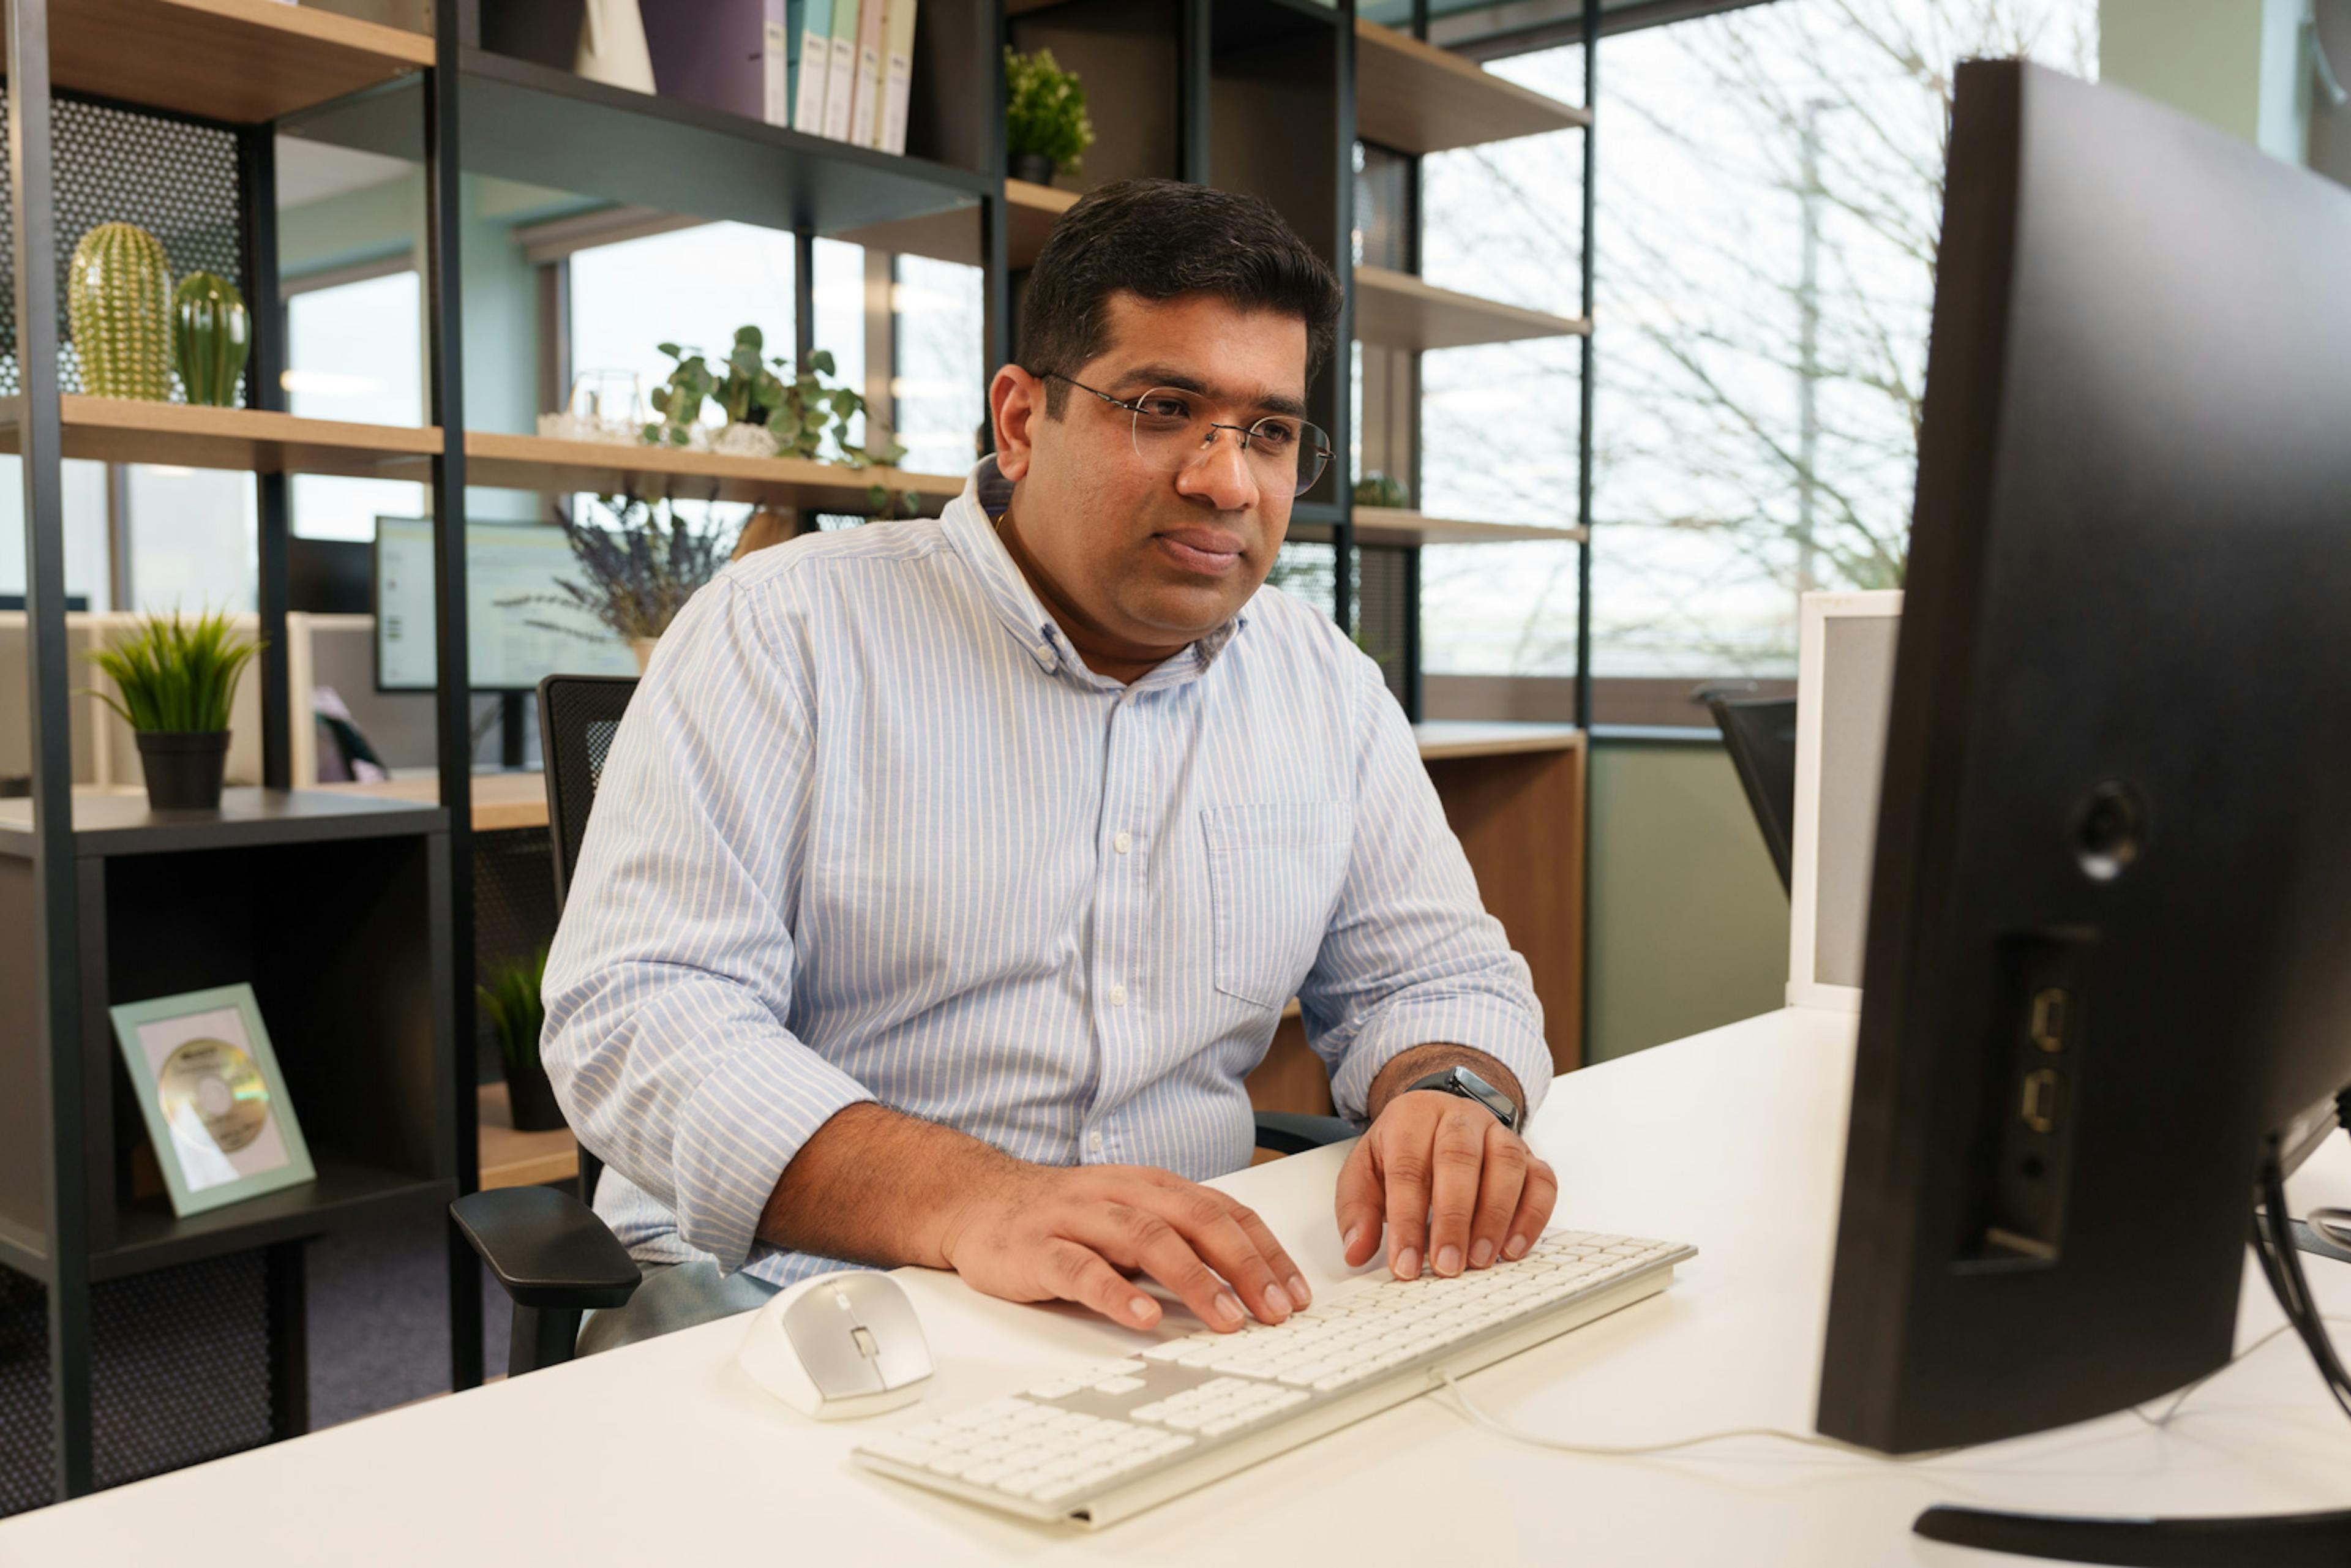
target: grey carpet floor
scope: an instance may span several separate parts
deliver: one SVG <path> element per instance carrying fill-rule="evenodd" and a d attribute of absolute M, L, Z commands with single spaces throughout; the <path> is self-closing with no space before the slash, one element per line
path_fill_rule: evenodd
<path fill-rule="evenodd" d="M 437 1212 L 339 1233 L 310 1244 L 307 1276 L 311 1422 L 314 1430 L 447 1391 L 451 1387 L 447 1218 Z M 506 1369 L 510 1306 L 497 1285 L 482 1274 L 485 1375 L 501 1375 Z"/>

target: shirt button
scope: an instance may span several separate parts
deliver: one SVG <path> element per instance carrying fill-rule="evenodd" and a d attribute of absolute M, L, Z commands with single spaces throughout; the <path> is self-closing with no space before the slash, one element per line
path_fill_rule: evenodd
<path fill-rule="evenodd" d="M 1108 995 L 1109 1001 L 1113 1008 L 1123 1008 L 1127 1001 L 1127 990 L 1123 985 L 1113 985 L 1110 989 Z"/>
<path fill-rule="evenodd" d="M 1100 1131 L 1094 1131 L 1090 1134 L 1089 1141 L 1090 1149 L 1098 1154 L 1104 1150 L 1105 1143 L 1103 1135 Z"/>
<path fill-rule="evenodd" d="M 1114 835 L 1113 846 L 1117 853 L 1123 855 L 1129 853 L 1132 848 L 1132 837 L 1129 832 L 1122 831 Z"/>

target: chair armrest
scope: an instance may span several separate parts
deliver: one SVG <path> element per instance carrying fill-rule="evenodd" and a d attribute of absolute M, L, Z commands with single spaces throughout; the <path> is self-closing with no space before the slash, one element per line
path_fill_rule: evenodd
<path fill-rule="evenodd" d="M 593 1211 L 569 1193 L 549 1187 L 520 1186 L 471 1193 L 450 1205 L 451 1215 L 459 1229 L 517 1307 L 564 1310 L 604 1309 L 624 1305 L 642 1280 L 634 1260 Z"/>
<path fill-rule="evenodd" d="M 1297 1113 L 1257 1112 L 1255 1146 L 1288 1155 L 1356 1137 L 1357 1129 L 1342 1118 Z"/>

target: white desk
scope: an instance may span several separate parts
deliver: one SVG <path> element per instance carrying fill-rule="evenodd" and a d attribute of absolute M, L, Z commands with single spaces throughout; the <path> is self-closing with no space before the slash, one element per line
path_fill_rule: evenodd
<path fill-rule="evenodd" d="M 2288 1335 L 2207 1386 L 2168 1434 L 2123 1416 L 1911 1467 L 1753 1438 L 1673 1457 L 1604 1460 L 1544 1453 L 1473 1430 L 1436 1394 L 1096 1534 L 1031 1526 L 863 1474 L 844 1455 L 866 1433 L 1023 1386 L 1068 1355 L 1105 1356 L 1129 1336 L 1076 1315 L 982 1300 L 948 1275 L 909 1278 L 943 1369 L 927 1404 L 867 1424 L 820 1427 L 789 1415 L 739 1379 L 732 1360 L 743 1324 L 730 1321 L 0 1522 L 0 1563 L 347 1564 L 862 1563 L 1317 1563 L 1348 1552 L 1363 1562 L 1978 1565 L 1994 1561 L 1909 1536 L 1910 1518 L 1937 1500 L 2096 1512 L 2291 1511 L 2351 1504 L 2351 1435 Z M 1790 1010 L 1562 1078 L 1535 1133 L 1562 1177 L 1566 1222 L 1695 1241 L 1703 1250 L 1667 1293 L 1468 1379 L 1477 1396 L 1541 1431 L 1628 1442 L 1758 1423 L 1809 1429 L 1823 1317 L 1854 1023 L 1849 1014 Z M 1224 1184 L 1261 1209 L 1318 1283 L 1337 1273 L 1328 1195 L 1340 1151 L 1322 1151 L 1235 1175 Z M 2351 1150 L 2337 1137 L 2296 1180 L 2296 1204 L 2351 1201 Z M 2321 1297 L 2351 1312 L 2351 1272 L 2313 1260 Z M 2250 1268 L 2244 1340 L 2279 1321 Z"/>

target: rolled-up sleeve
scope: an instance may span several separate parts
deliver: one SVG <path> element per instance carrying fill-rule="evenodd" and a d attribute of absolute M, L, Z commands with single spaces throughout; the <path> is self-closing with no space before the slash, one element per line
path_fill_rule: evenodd
<path fill-rule="evenodd" d="M 751 1254 L 759 1217 L 781 1173 L 804 1144 L 840 1109 L 872 1096 L 790 1031 L 795 956 L 791 934 L 809 821 L 810 710 L 795 641 L 778 635 L 744 586 L 724 575 L 696 594 L 672 626 L 615 735 L 544 980 L 543 1060 L 567 1118 L 586 1146 L 675 1216 L 681 1239 L 733 1270 Z M 789 580 L 768 579 L 760 591 L 789 597 Z"/>
<path fill-rule="evenodd" d="M 1443 811 L 1407 723 L 1371 660 L 1358 656 L 1355 663 L 1356 812 L 1349 869 L 1321 952 L 1300 993 L 1309 1042 L 1328 1065 L 1339 1113 L 1360 1124 L 1366 1118 L 1370 1087 L 1383 1068 L 1405 1051 L 1433 1042 L 1456 1043 L 1490 1055 L 1517 1076 L 1533 1111 L 1546 1092 L 1554 1070 L 1528 967 L 1479 900 L 1473 873 Z"/>

